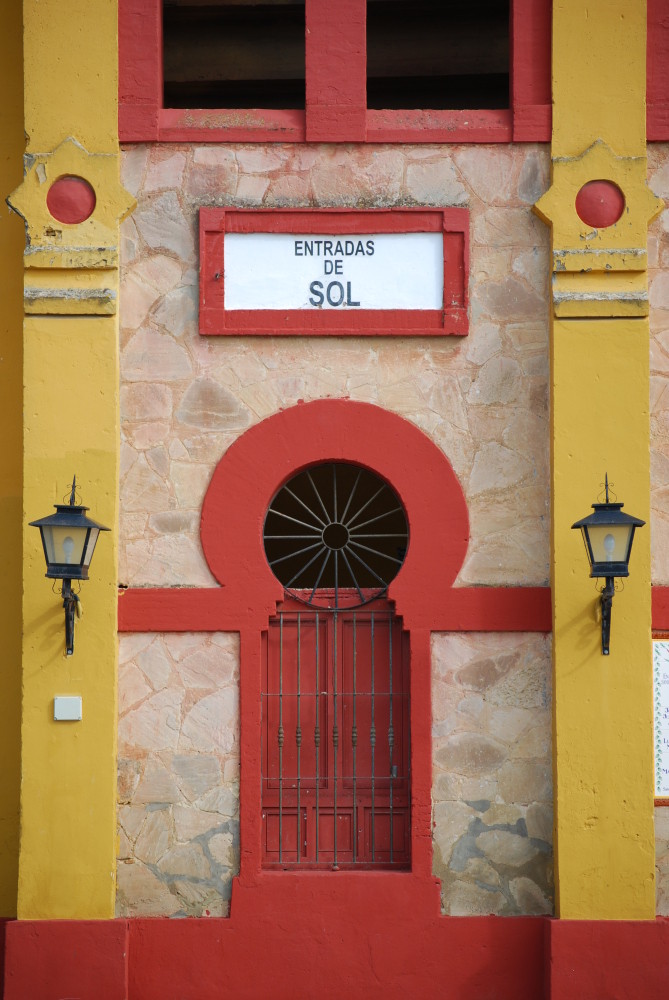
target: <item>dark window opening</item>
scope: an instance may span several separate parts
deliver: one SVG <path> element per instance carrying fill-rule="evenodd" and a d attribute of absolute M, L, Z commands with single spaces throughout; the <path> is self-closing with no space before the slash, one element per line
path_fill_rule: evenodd
<path fill-rule="evenodd" d="M 242 108 L 301 109 L 305 107 L 305 1 L 266 0 L 262 3 L 243 0 L 163 0 L 163 71 L 164 89 L 163 106 L 169 108 Z"/>
<path fill-rule="evenodd" d="M 508 108 L 510 104 L 509 87 L 509 27 L 510 17 L 509 0 L 383 0 L 367 0 L 367 107 L 374 109 L 420 109 L 443 110 Z"/>

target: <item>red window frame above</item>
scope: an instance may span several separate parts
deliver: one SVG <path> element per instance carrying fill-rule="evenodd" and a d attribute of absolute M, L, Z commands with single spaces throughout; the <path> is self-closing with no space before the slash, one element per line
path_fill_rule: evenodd
<path fill-rule="evenodd" d="M 647 141 L 666 141 L 669 137 L 669 9 L 666 0 L 647 0 L 647 92 L 646 96 L 647 126 Z"/>
<path fill-rule="evenodd" d="M 366 108 L 366 0 L 339 0 L 335 3 L 305 0 L 306 42 L 305 71 L 305 110 L 223 109 L 172 109 L 163 107 L 162 26 L 162 0 L 119 0 L 119 135 L 121 141 L 214 142 L 470 142 L 551 141 L 550 41 L 551 37 L 551 0 L 511 0 L 510 108 L 502 110 L 440 111 L 420 110 L 374 110 Z M 336 47 L 327 43 L 336 37 Z"/>
<path fill-rule="evenodd" d="M 202 335 L 262 335 L 411 336 L 464 335 L 468 333 L 468 314 L 469 210 L 462 208 L 434 209 L 379 209 L 361 210 L 339 209 L 273 209 L 259 210 L 200 208 L 200 293 L 199 330 Z M 443 232 L 444 250 L 444 289 L 442 309 L 334 310 L 306 309 L 226 310 L 223 269 L 225 232 L 246 233 L 346 234 Z"/>

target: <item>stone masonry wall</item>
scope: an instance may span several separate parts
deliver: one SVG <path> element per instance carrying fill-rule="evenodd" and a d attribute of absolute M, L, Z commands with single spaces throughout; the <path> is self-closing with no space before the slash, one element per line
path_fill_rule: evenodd
<path fill-rule="evenodd" d="M 119 859 L 117 867 L 117 916 L 225 916 L 228 912 L 232 876 L 239 868 L 239 719 L 238 708 L 239 648 L 237 635 L 218 633 L 193 634 L 135 634 L 121 637 L 119 659 Z"/>
<path fill-rule="evenodd" d="M 548 232 L 530 209 L 549 184 L 546 147 L 370 146 L 134 146 L 123 153 L 122 181 L 138 199 L 138 210 L 124 223 L 121 301 L 121 404 L 122 428 L 120 581 L 131 586 L 213 585 L 199 545 L 199 512 L 212 471 L 227 448 L 248 426 L 300 400 L 334 397 L 374 402 L 413 421 L 445 452 L 461 482 L 470 509 L 471 541 L 459 584 L 546 584 L 548 579 Z M 468 206 L 471 212 L 470 333 L 466 338 L 204 338 L 197 331 L 198 267 L 197 208 L 209 205 L 244 207 L 309 207 Z M 121 646 L 119 751 L 121 844 L 118 871 L 118 912 L 122 915 L 199 915 L 227 913 L 230 880 L 238 865 L 237 648 L 231 635 L 142 635 L 124 637 Z M 435 636 L 434 650 L 435 870 L 443 882 L 443 908 L 448 913 L 534 913 L 551 911 L 549 658 L 545 636 Z"/>
<path fill-rule="evenodd" d="M 209 585 L 213 582 L 199 547 L 199 509 L 213 468 L 232 441 L 250 425 L 301 400 L 342 396 L 375 403 L 410 419 L 438 444 L 451 461 L 468 498 L 472 542 L 459 580 L 463 584 L 546 584 L 548 577 L 548 377 L 547 228 L 531 213 L 531 206 L 548 185 L 548 154 L 542 146 L 438 147 L 132 146 L 123 154 L 123 183 L 139 200 L 135 214 L 123 224 L 123 269 L 121 295 L 121 388 L 122 432 L 120 581 L 132 585 Z M 430 339 L 236 338 L 199 337 L 197 330 L 198 265 L 196 231 L 198 207 L 206 205 L 249 207 L 459 205 L 471 208 L 471 331 L 469 336 Z"/>
<path fill-rule="evenodd" d="M 434 634 L 432 641 L 433 672 L 432 687 L 434 872 L 442 881 L 442 912 L 453 915 L 492 914 L 545 914 L 553 912 L 552 791 L 551 752 L 551 671 L 550 638 L 541 634 Z"/>

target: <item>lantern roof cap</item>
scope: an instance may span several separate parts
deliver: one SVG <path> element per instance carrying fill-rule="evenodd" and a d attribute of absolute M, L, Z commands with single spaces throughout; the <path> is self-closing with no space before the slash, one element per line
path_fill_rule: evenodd
<path fill-rule="evenodd" d="M 615 502 L 605 502 L 607 503 L 592 504 L 593 513 L 573 523 L 572 528 L 587 528 L 599 526 L 609 526 L 624 525 L 638 527 L 645 525 L 645 521 L 634 516 L 622 512 L 623 503 Z"/>
<path fill-rule="evenodd" d="M 109 531 L 110 529 L 87 517 L 85 513 L 89 508 L 81 504 L 76 504 L 76 477 L 74 475 L 68 502 L 54 505 L 57 513 L 29 522 L 29 526 L 46 527 L 65 527 L 96 528 L 100 531 Z"/>
<path fill-rule="evenodd" d="M 30 526 L 76 527 L 97 528 L 102 531 L 111 530 L 88 517 L 84 512 L 90 509 L 82 505 L 59 504 L 55 506 L 57 512 L 48 516 L 29 522 Z"/>

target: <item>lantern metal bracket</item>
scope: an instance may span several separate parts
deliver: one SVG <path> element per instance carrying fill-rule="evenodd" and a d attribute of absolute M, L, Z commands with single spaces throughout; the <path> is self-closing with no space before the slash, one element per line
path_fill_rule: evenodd
<path fill-rule="evenodd" d="M 605 586 L 601 592 L 601 621 L 602 643 L 602 655 L 609 655 L 611 620 L 612 602 L 615 591 L 615 581 L 613 577 L 607 577 Z"/>
<path fill-rule="evenodd" d="M 74 649 L 74 631 L 75 617 L 81 617 L 80 600 L 77 594 L 72 590 L 71 581 L 66 579 L 63 582 L 61 593 L 63 600 L 63 606 L 65 613 L 65 623 L 66 655 L 69 656 L 73 655 Z"/>

